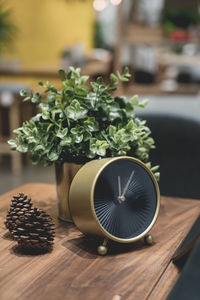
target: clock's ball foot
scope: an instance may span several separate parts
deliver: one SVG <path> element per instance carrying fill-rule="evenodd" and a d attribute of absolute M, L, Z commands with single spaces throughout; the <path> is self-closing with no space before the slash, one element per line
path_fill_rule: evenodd
<path fill-rule="evenodd" d="M 102 245 L 100 245 L 97 249 L 99 255 L 103 255 L 102 256 L 107 254 L 108 248 L 106 246 Z"/>
<path fill-rule="evenodd" d="M 154 241 L 152 235 L 148 234 L 149 235 L 146 235 L 144 239 L 144 243 L 147 245 L 153 245 L 154 243 Z"/>
<path fill-rule="evenodd" d="M 108 239 L 105 238 L 103 241 L 102 245 L 100 245 L 97 249 L 99 255 L 103 255 L 102 256 L 107 254 L 108 248 L 107 247 Z"/>

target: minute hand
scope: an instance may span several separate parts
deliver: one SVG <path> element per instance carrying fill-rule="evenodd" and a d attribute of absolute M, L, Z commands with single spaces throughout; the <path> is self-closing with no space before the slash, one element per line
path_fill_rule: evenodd
<path fill-rule="evenodd" d="M 124 189 L 122 193 L 122 196 L 124 196 L 132 179 L 135 172 L 135 170 L 133 170 L 128 180 Z"/>

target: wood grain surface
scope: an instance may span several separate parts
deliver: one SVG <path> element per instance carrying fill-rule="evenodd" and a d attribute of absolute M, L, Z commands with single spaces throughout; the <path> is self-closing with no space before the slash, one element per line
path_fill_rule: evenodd
<path fill-rule="evenodd" d="M 200 201 L 185 199 L 162 197 L 159 217 L 152 231 L 156 243 L 152 246 L 146 246 L 141 242 L 121 245 L 113 242 L 109 242 L 109 251 L 106 257 L 97 256 L 96 249 L 101 241 L 83 236 L 72 224 L 68 224 L 57 219 L 56 194 L 56 189 L 54 185 L 42 184 L 27 184 L 1 196 L 0 197 L 0 300 L 7 300 L 41 300 L 64 300 L 80 300 L 84 299 L 99 300 L 103 299 L 120 300 L 126 299 L 131 300 L 142 300 L 149 299 L 164 300 L 178 276 L 178 270 L 171 262 L 171 258 L 194 222 L 200 211 Z M 52 252 L 41 255 L 30 255 L 23 253 L 17 248 L 16 243 L 9 238 L 4 223 L 6 212 L 9 207 L 11 197 L 19 192 L 24 192 L 31 196 L 34 204 L 40 208 L 44 209 L 53 216 L 56 224 L 56 235 L 54 248 Z"/>

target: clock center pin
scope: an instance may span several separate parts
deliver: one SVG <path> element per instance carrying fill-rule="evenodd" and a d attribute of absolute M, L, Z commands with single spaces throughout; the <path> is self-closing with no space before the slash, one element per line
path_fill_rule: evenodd
<path fill-rule="evenodd" d="M 123 195 L 119 195 L 121 196 L 117 196 L 119 197 L 117 198 L 119 203 L 120 203 L 120 204 L 126 200 L 126 199 Z"/>

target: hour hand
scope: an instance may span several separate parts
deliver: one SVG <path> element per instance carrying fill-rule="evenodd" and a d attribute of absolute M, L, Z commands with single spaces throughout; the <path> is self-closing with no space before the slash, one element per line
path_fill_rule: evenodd
<path fill-rule="evenodd" d="M 117 198 L 119 203 L 121 203 L 126 199 L 124 198 L 126 197 L 122 196 L 121 187 L 121 179 L 119 175 L 118 177 L 118 198 Z"/>

